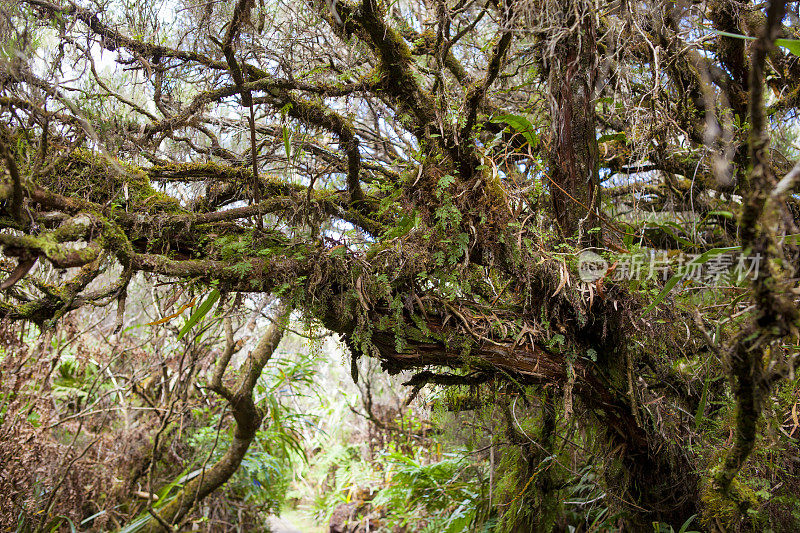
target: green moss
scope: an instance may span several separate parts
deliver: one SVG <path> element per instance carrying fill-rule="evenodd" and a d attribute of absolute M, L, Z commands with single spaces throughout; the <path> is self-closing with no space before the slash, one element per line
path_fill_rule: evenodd
<path fill-rule="evenodd" d="M 53 233 L 45 233 L 38 236 L 32 236 L 26 235 L 20 236 L 0 235 L 0 243 L 7 246 L 18 247 L 37 252 L 44 255 L 58 266 L 80 265 L 88 263 L 96 259 L 99 253 L 99 247 L 94 247 L 72 248 L 61 245 L 57 241 L 57 235 Z"/>
<path fill-rule="evenodd" d="M 755 491 L 739 479 L 734 479 L 727 495 L 719 491 L 714 480 L 720 466 L 711 470 L 711 475 L 706 477 L 701 481 L 700 492 L 700 497 L 702 504 L 702 522 L 710 529 L 715 529 L 721 526 L 727 531 L 739 531 L 744 530 L 761 531 L 763 519 L 759 515 L 757 511 L 761 503 Z"/>
<path fill-rule="evenodd" d="M 251 169 L 244 167 L 236 167 L 213 162 L 190 163 L 172 163 L 168 165 L 156 165 L 148 169 L 149 175 L 154 176 L 158 175 L 176 177 L 217 177 L 230 180 L 241 179 L 248 179 L 251 174 Z"/>
<path fill-rule="evenodd" d="M 184 212 L 177 200 L 157 190 L 152 187 L 147 173 L 137 167 L 118 160 L 109 160 L 86 149 L 78 149 L 57 163 L 53 171 L 37 179 L 37 184 L 54 192 L 69 196 L 78 196 L 99 204 L 123 204 L 127 202 L 129 210 L 163 211 L 171 213 Z"/>

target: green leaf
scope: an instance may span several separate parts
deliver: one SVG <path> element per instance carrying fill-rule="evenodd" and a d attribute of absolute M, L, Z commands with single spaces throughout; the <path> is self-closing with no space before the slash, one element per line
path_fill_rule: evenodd
<path fill-rule="evenodd" d="M 214 288 L 207 298 L 197 307 L 181 330 L 178 335 L 178 341 L 207 314 L 220 297 L 220 293 L 218 289 Z"/>
<path fill-rule="evenodd" d="M 538 145 L 538 137 L 531 123 L 528 119 L 520 115 L 506 114 L 491 118 L 490 122 L 495 123 L 503 123 L 507 124 L 519 133 L 523 135 L 529 145 L 534 148 Z"/>
<path fill-rule="evenodd" d="M 684 231 L 679 225 L 672 223 L 668 222 L 666 223 L 652 222 L 652 224 L 660 229 L 665 233 L 674 239 L 679 243 L 683 245 L 691 248 L 695 248 L 696 246 L 694 243 L 676 233 L 673 228 L 679 231 Z"/>
<path fill-rule="evenodd" d="M 694 419 L 694 424 L 696 429 L 699 428 L 702 423 L 706 406 L 707 400 L 707 395 L 709 383 L 709 379 L 706 377 L 701 395 L 701 398 L 696 411 Z"/>
<path fill-rule="evenodd" d="M 186 482 L 192 479 L 201 473 L 203 469 L 198 469 L 187 474 L 188 466 L 175 478 L 163 487 L 156 493 L 157 499 L 156 503 L 154 505 L 155 508 L 160 508 L 163 504 L 164 499 L 168 496 L 175 487 L 181 486 Z"/>
<path fill-rule="evenodd" d="M 695 264 L 700 265 L 704 264 L 715 257 L 727 253 L 741 250 L 741 246 L 733 246 L 729 247 L 715 248 L 708 250 L 693 260 L 692 259 L 691 264 Z"/>
<path fill-rule="evenodd" d="M 152 517 L 149 513 L 145 512 L 139 516 L 133 521 L 119 529 L 116 533 L 136 533 L 144 529 Z M 175 494 L 168 498 L 154 503 L 153 508 L 158 509 L 172 502 L 176 498 L 178 494 Z"/>
<path fill-rule="evenodd" d="M 635 236 L 633 233 L 625 233 L 624 237 L 623 238 L 623 243 L 625 248 L 629 248 L 633 245 L 633 241 Z"/>
<path fill-rule="evenodd" d="M 437 185 L 437 189 L 442 190 L 447 188 L 455 182 L 455 176 L 447 174 L 449 175 L 444 175 L 438 180 Z"/>
<path fill-rule="evenodd" d="M 800 244 L 800 234 L 791 234 L 793 235 L 788 235 L 784 238 L 784 242 L 788 244 L 793 244 L 797 245 Z"/>
<path fill-rule="evenodd" d="M 800 40 L 794 39 L 776 39 L 775 44 L 782 47 L 786 48 L 789 52 L 796 56 L 800 57 Z"/>
<path fill-rule="evenodd" d="M 734 218 L 734 214 L 732 212 L 723 210 L 713 210 L 715 211 L 711 211 L 707 214 L 710 216 L 720 216 L 728 219 L 732 219 Z"/>
<path fill-rule="evenodd" d="M 81 526 L 85 526 L 90 523 L 94 519 L 104 515 L 107 513 L 107 510 L 102 510 L 92 515 L 87 518 L 83 519 L 80 523 Z"/>
<path fill-rule="evenodd" d="M 792 54 L 800 57 L 800 40 L 794 39 L 775 39 L 775 45 L 785 48 Z M 756 38 L 732 33 L 715 30 L 711 30 L 712 33 L 727 37 L 748 40 L 756 40 Z"/>
<path fill-rule="evenodd" d="M 288 128 L 284 125 L 282 129 L 284 146 L 287 159 L 291 159 L 291 151 L 290 134 Z"/>
<path fill-rule="evenodd" d="M 151 518 L 149 514 L 141 516 L 118 530 L 117 533 L 136 533 L 142 530 L 150 519 Z"/>
<path fill-rule="evenodd" d="M 643 312 L 643 314 L 647 314 L 660 303 L 674 287 L 683 278 L 685 274 L 679 273 L 669 279 L 660 293 Z M 696 265 L 700 265 L 704 264 L 714 257 L 730 252 L 740 250 L 741 246 L 732 246 L 734 247 L 715 248 L 708 250 L 692 260 L 689 264 Z"/>
<path fill-rule="evenodd" d="M 747 40 L 756 40 L 755 37 L 746 36 L 738 34 L 732 33 L 716 30 L 709 30 L 713 33 L 722 36 Z"/>
<path fill-rule="evenodd" d="M 678 533 L 688 533 L 688 528 L 689 526 L 696 517 L 698 515 L 694 515 L 690 516 L 683 524 L 679 530 Z"/>

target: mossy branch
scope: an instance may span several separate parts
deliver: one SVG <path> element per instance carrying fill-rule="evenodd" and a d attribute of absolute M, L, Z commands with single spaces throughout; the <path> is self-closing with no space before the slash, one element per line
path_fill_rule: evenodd
<path fill-rule="evenodd" d="M 771 174 L 767 151 L 769 140 L 765 127 L 763 92 L 765 62 L 777 36 L 787 3 L 783 0 L 777 0 L 770 3 L 765 27 L 762 34 L 753 45 L 750 76 L 750 101 L 749 106 L 751 133 L 749 149 L 751 170 L 746 183 L 740 225 L 740 231 L 743 249 L 759 255 L 768 267 L 751 283 L 756 306 L 756 320 L 740 334 L 730 349 L 730 360 L 734 394 L 736 399 L 736 427 L 733 445 L 726 457 L 723 465 L 714 472 L 715 483 L 723 495 L 733 499 L 732 483 L 754 448 L 764 399 L 769 381 L 764 379 L 763 357 L 768 353 L 771 345 L 791 331 L 797 331 L 798 309 L 786 297 L 782 288 L 783 282 L 781 273 L 775 265 L 776 209 L 765 211 L 770 191 L 774 189 L 775 177 Z"/>

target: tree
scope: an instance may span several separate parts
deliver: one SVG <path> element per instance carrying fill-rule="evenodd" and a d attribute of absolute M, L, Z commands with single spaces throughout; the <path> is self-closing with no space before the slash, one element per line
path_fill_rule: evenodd
<path fill-rule="evenodd" d="M 389 373 L 418 368 L 409 385 L 503 383 L 513 395 L 532 385 L 567 424 L 601 429 L 618 467 L 618 505 L 634 528 L 658 519 L 678 526 L 695 513 L 734 528 L 752 502 L 736 478 L 753 450 L 764 406 L 774 387 L 795 373 L 797 324 L 797 239 L 797 201 L 792 194 L 800 169 L 792 166 L 800 81 L 797 38 L 782 0 L 764 7 L 721 0 L 699 5 L 652 1 L 638 4 L 565 1 L 355 2 L 186 4 L 67 3 L 25 0 L 3 9 L 2 144 L 7 176 L 0 185 L 4 256 L 17 259 L 2 287 L 1 317 L 49 326 L 75 308 L 116 302 L 119 328 L 125 323 L 126 288 L 136 272 L 151 272 L 181 283 L 214 285 L 225 302 L 232 293 L 269 293 L 344 337 L 354 357 L 378 357 Z M 630 251 L 637 244 L 653 251 L 697 252 L 696 266 L 738 249 L 761 260 L 762 272 L 750 284 L 712 290 L 721 303 L 711 308 L 700 298 L 666 295 L 679 277 L 654 301 L 653 276 L 641 283 L 614 280 L 613 269 L 589 281 L 577 277 L 576 258 L 583 247 L 610 254 Z M 736 403 L 735 435 L 729 452 L 696 426 L 703 417 L 725 418 L 717 405 L 731 393 Z M 60 286 L 46 286 L 30 270 L 38 260 L 67 271 Z M 689 434 L 723 454 L 714 458 L 685 446 Z M 150 527 L 171 523 L 188 509 L 169 508 Z M 99 289 L 91 283 L 104 271 L 116 272 L 116 282 Z M 216 388 L 236 408 L 250 396 Z M 689 376 L 675 367 L 680 358 L 703 367 Z M 261 414 L 248 411 L 237 424 L 258 426 Z M 542 441 L 552 448 L 557 425 L 552 422 Z M 730 386 L 710 379 L 723 370 L 730 375 Z"/>

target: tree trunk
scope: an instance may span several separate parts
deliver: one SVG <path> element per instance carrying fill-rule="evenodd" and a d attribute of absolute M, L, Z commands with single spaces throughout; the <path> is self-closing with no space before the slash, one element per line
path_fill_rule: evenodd
<path fill-rule="evenodd" d="M 576 31 L 569 31 L 560 39 L 551 57 L 547 58 L 549 65 L 549 88 L 550 92 L 553 140 L 550 155 L 550 175 L 551 195 L 557 224 L 563 237 L 582 246 L 595 246 L 600 243 L 599 218 L 600 193 L 598 167 L 599 163 L 595 124 L 594 93 L 597 76 L 597 51 L 593 18 L 588 14 L 582 13 Z M 572 3 L 566 2 L 564 12 L 569 27 L 574 19 Z"/>
<path fill-rule="evenodd" d="M 228 400 L 232 412 L 236 423 L 233 441 L 223 457 L 209 470 L 192 479 L 181 491 L 173 501 L 156 511 L 157 515 L 149 520 L 143 531 L 149 533 L 161 532 L 166 529 L 165 524 L 171 525 L 183 519 L 195 505 L 229 480 L 239 467 L 257 433 L 263 418 L 263 412 L 254 403 L 253 392 L 258 379 L 281 339 L 284 331 L 283 324 L 290 310 L 284 309 L 276 314 L 276 319 L 250 354 L 246 372 L 241 376 L 236 392 L 232 392 L 222 384 L 222 377 L 229 361 L 233 343 L 232 332 L 228 337 L 228 347 L 225 354 L 219 359 L 217 371 L 210 387 Z"/>

